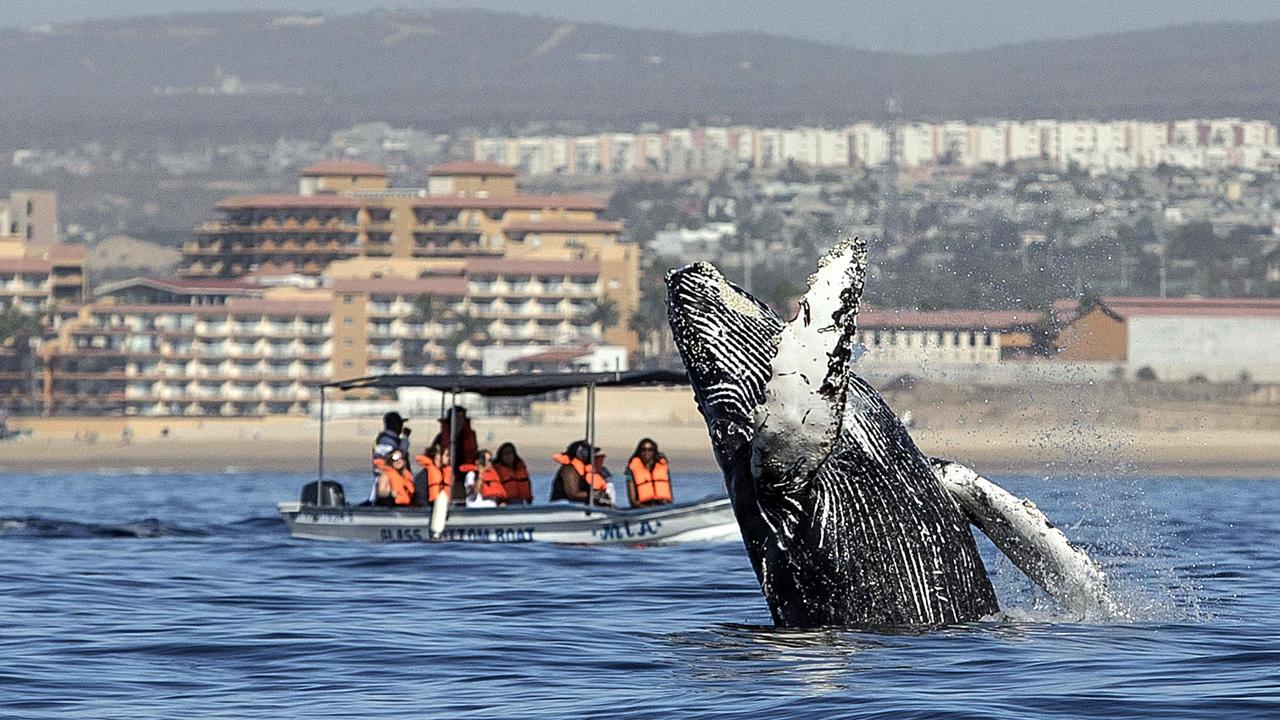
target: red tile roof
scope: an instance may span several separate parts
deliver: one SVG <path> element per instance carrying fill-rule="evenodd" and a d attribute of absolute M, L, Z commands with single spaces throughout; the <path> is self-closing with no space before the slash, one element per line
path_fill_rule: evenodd
<path fill-rule="evenodd" d="M 280 300 L 268 300 L 253 298 L 231 298 L 226 304 L 212 305 L 168 304 L 91 304 L 93 314 L 99 315 L 132 314 L 148 316 L 166 314 L 192 314 L 206 316 L 224 316 L 237 314 L 252 315 L 298 315 L 324 317 L 330 317 L 332 307 L 329 302 Z M 79 305 L 72 308 L 82 308 L 86 305 Z"/>
<path fill-rule="evenodd" d="M 1168 298 L 1115 296 L 1101 298 L 1102 305 L 1113 313 L 1123 318 L 1142 316 L 1262 317 L 1280 317 L 1280 299 L 1230 298 Z M 1079 301 L 1074 299 L 1054 301 L 1054 310 L 1060 321 L 1069 321 L 1076 317 Z"/>
<path fill-rule="evenodd" d="M 363 293 L 393 295 L 427 295 L 464 296 L 467 291 L 467 280 L 460 276 L 447 277 L 407 278 L 339 278 L 332 280 L 331 287 L 335 293 Z"/>
<path fill-rule="evenodd" d="M 587 210 L 602 211 L 606 206 L 604 202 L 590 196 L 572 195 L 543 195 L 517 194 L 508 196 L 479 198 L 475 197 L 443 196 L 418 198 L 413 201 L 413 206 L 423 208 L 498 209 L 527 209 L 532 210 L 555 209 Z"/>
<path fill-rule="evenodd" d="M 235 279 L 165 278 L 132 278 L 103 284 L 96 288 L 94 294 L 99 297 L 112 294 L 132 287 L 145 287 L 172 292 L 193 295 L 206 293 L 244 295 L 260 292 L 263 288 L 256 283 Z"/>
<path fill-rule="evenodd" d="M 49 273 L 52 269 L 52 262 L 36 258 L 18 257 L 0 257 L 0 272 L 9 273 Z"/>
<path fill-rule="evenodd" d="M 1035 311 L 1005 311 L 953 310 L 932 312 L 904 310 L 862 310 L 857 317 L 858 329 L 913 330 L 1011 330 L 1025 328 L 1036 324 L 1042 318 L 1042 313 Z"/>
<path fill-rule="evenodd" d="M 237 279 L 224 279 L 210 278 L 206 279 L 194 278 L 166 278 L 164 279 L 143 279 L 143 281 L 171 288 L 182 290 L 261 290 L 262 286 L 258 283 Z"/>
<path fill-rule="evenodd" d="M 342 176 L 369 176 L 386 177 L 390 174 L 385 168 L 370 162 L 355 160 L 336 159 L 317 162 L 302 169 L 297 173 L 300 177 L 337 175 Z"/>
<path fill-rule="evenodd" d="M 70 262 L 84 262 L 86 255 L 86 250 L 83 245 L 64 243 L 60 243 L 49 246 L 38 246 L 30 247 L 22 257 L 0 257 L 0 271 L 11 272 L 50 272 L 54 264 L 64 264 Z"/>
<path fill-rule="evenodd" d="M 67 261 L 84 260 L 86 257 L 86 248 L 84 245 L 65 243 L 58 243 L 49 247 L 46 253 L 42 253 L 42 257 L 47 256 L 50 260 L 59 261 Z"/>
<path fill-rule="evenodd" d="M 476 258 L 467 260 L 466 265 L 468 274 L 525 275 L 535 274 L 550 275 L 598 275 L 600 271 L 600 262 L 592 260 L 542 260 L 534 259 Z"/>
<path fill-rule="evenodd" d="M 363 207 L 365 203 L 353 198 L 331 194 L 311 195 L 283 194 L 258 194 L 260 195 L 232 196 L 220 200 L 215 207 L 221 210 L 251 208 L 281 209 L 288 208 L 323 208 L 356 209 Z"/>
<path fill-rule="evenodd" d="M 588 221 L 567 221 L 547 220 L 545 221 L 513 221 L 504 225 L 503 229 L 510 233 L 538 232 L 545 233 L 597 233 L 616 234 L 622 232 L 623 228 L 621 223 L 598 220 Z"/>
<path fill-rule="evenodd" d="M 431 176 L 466 175 L 491 175 L 513 177 L 518 173 L 512 167 L 496 163 L 477 161 L 458 160 L 444 163 L 431 168 L 427 174 Z"/>
<path fill-rule="evenodd" d="M 412 201 L 413 207 L 430 208 L 486 209 L 520 209 L 541 210 L 561 209 L 602 211 L 606 206 L 604 202 L 588 196 L 572 195 L 536 195 L 518 194 L 504 197 L 487 198 L 446 196 L 417 198 Z M 295 208 L 318 208 L 357 209 L 375 203 L 347 196 L 332 194 L 304 195 L 277 193 L 226 197 L 214 206 L 221 210 L 252 208 L 278 209 Z"/>
<path fill-rule="evenodd" d="M 329 301 L 273 300 L 250 298 L 230 298 L 224 307 L 232 314 L 243 314 L 286 315 L 291 314 L 328 317 L 331 313 L 333 307 Z M 201 309 L 211 306 L 196 306 L 198 313 Z"/>

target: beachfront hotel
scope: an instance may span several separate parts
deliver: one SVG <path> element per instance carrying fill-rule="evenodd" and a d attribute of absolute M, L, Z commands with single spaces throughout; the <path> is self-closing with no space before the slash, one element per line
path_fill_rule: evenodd
<path fill-rule="evenodd" d="M 82 302 L 87 293 L 86 264 L 83 246 L 38 242 L 49 238 L 33 222 L 10 220 L 0 207 L 0 263 L 0 313 L 12 313 L 37 321 L 58 308 Z M 39 341 L 39 332 L 29 336 L 19 333 L 0 342 L 0 409 L 32 409 L 36 389 L 40 388 L 39 357 L 35 346 Z"/>
<path fill-rule="evenodd" d="M 337 378 L 389 373 L 478 372 L 485 348 L 497 346 L 530 348 L 602 343 L 602 330 L 593 310 L 603 288 L 599 262 L 525 259 L 483 258 L 393 261 L 371 258 L 336 263 L 322 278 L 126 280 L 102 286 L 92 304 L 64 307 L 54 315 L 58 334 L 44 349 L 41 408 L 52 414 L 209 415 L 305 414 L 318 399 L 315 385 Z"/>
<path fill-rule="evenodd" d="M 555 347 L 613 345 L 633 351 L 636 340 L 623 321 L 604 326 L 601 303 L 613 303 L 619 319 L 633 312 L 638 292 L 636 247 L 618 241 L 622 226 L 599 218 L 603 205 L 589 197 L 521 195 L 512 170 L 479 162 L 450 163 L 431 170 L 427 189 L 390 189 L 385 171 L 366 163 L 334 160 L 301 171 L 298 194 L 241 196 L 219 202 L 220 220 L 202 225 L 186 246 L 179 278 L 122 280 L 98 287 L 91 302 L 83 302 L 83 269 L 78 276 L 78 293 L 55 303 L 53 294 L 38 307 L 49 311 L 54 334 L 41 347 L 39 372 L 13 372 L 14 397 L 38 395 L 38 409 L 48 414 L 90 414 L 232 416 L 308 413 L 314 409 L 318 384 L 340 378 L 389 373 L 479 372 L 487 349 L 500 348 L 514 356 Z M 62 293 L 51 265 L 35 286 Z"/>
<path fill-rule="evenodd" d="M 342 160 L 317 163 L 300 171 L 298 193 L 228 197 L 216 204 L 221 218 L 198 227 L 194 238 L 184 245 L 180 275 L 185 278 L 231 278 L 248 276 L 321 275 L 336 262 L 351 260 L 387 260 L 369 267 L 385 267 L 411 261 L 477 259 L 574 262 L 592 266 L 599 279 L 598 298 L 613 303 L 622 319 L 630 316 L 637 304 L 638 255 L 636 246 L 620 242 L 621 224 L 600 219 L 605 204 L 587 196 L 526 194 L 519 191 L 514 169 L 491 163 L 464 161 L 446 163 L 429 170 L 427 188 L 392 188 L 386 170 L 366 162 Z M 635 350 L 637 340 L 623 322 L 603 330 L 605 341 Z M 429 267 L 413 264 L 423 273 L 432 273 Z M 493 334 L 501 336 L 505 329 L 494 326 Z"/>

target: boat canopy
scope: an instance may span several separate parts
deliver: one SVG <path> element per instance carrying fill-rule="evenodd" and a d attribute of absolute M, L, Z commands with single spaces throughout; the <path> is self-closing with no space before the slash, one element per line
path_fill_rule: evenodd
<path fill-rule="evenodd" d="M 444 392 L 469 393 L 492 397 L 510 397 L 534 395 L 567 389 L 599 387 L 676 386 L 689 384 L 686 372 L 679 370 L 640 370 L 629 371 L 590 373 L 560 373 L 493 375 L 471 375 L 453 374 L 435 375 L 413 374 L 391 374 L 356 378 L 328 383 L 322 387 L 346 390 L 373 388 L 378 389 L 391 389 L 415 387 L 428 388 Z"/>

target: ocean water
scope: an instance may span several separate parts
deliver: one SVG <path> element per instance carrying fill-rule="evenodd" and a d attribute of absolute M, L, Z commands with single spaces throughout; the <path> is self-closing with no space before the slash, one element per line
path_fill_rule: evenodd
<path fill-rule="evenodd" d="M 1059 610 L 986 543 L 982 548 L 1005 611 L 981 622 L 926 632 L 875 633 L 851 629 L 775 630 L 739 543 L 637 548 L 437 544 L 367 545 L 293 540 L 273 511 L 276 500 L 294 499 L 306 475 L 139 472 L 110 474 L 0 474 L 0 718 L 153 718 L 272 717 L 577 718 L 736 717 L 1157 718 L 1280 717 L 1280 484 L 1273 480 L 1158 478 L 998 478 L 1010 489 L 1029 496 L 1107 568 L 1125 609 L 1125 618 L 1081 620 Z M 682 477 L 676 492 L 695 498 L 718 487 L 717 477 Z M 350 495 L 365 490 L 365 477 L 347 481 Z"/>

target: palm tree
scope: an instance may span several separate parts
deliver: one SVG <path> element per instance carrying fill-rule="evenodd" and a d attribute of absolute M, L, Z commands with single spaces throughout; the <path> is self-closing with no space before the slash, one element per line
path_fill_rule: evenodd
<path fill-rule="evenodd" d="M 458 313 L 449 313 L 449 321 L 453 328 L 446 334 L 444 339 L 450 372 L 461 372 L 461 361 L 459 353 L 460 346 L 464 343 L 473 345 L 487 342 L 489 338 L 488 330 L 491 320 L 472 314 L 469 310 Z"/>
<path fill-rule="evenodd" d="M 591 324 L 600 324 L 602 333 L 618 325 L 621 319 L 618 302 L 611 297 L 602 297 L 597 300 L 592 311 L 587 315 Z"/>
<path fill-rule="evenodd" d="M 650 312 L 639 306 L 628 319 L 628 326 L 630 330 L 636 333 L 640 340 L 640 349 L 642 354 L 647 354 L 648 347 L 651 343 L 654 334 L 661 331 L 657 318 Z"/>
<path fill-rule="evenodd" d="M 12 347 L 15 358 L 21 366 L 25 375 L 26 384 L 28 391 L 28 405 L 34 410 L 39 404 L 35 380 L 35 355 L 31 347 L 31 339 L 44 335 L 45 321 L 38 315 L 25 313 L 16 307 L 10 306 L 0 313 L 0 347 Z"/>
<path fill-rule="evenodd" d="M 433 322 L 447 308 L 438 296 L 430 295 L 422 295 L 415 298 L 409 318 L 410 322 L 427 324 Z"/>

